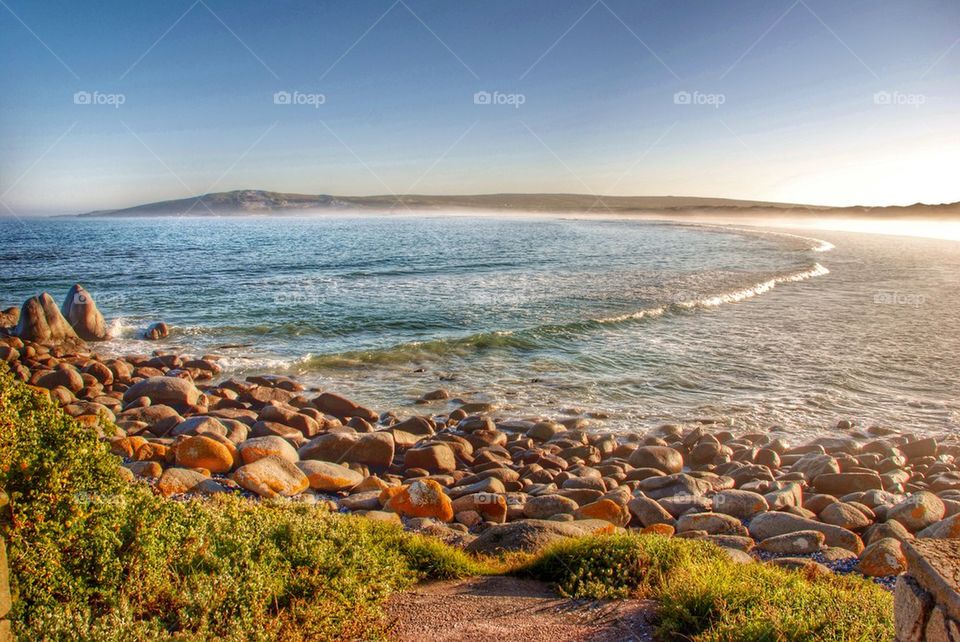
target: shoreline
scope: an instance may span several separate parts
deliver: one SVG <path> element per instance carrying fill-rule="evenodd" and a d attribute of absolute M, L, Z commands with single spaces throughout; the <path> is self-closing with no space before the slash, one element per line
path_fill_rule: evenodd
<path fill-rule="evenodd" d="M 121 458 L 130 482 L 146 483 L 167 498 L 236 494 L 253 499 L 290 499 L 403 525 L 406 529 L 432 535 L 479 555 L 534 550 L 561 538 L 626 530 L 711 541 L 745 564 L 760 561 L 818 572 L 859 572 L 888 586 L 906 567 L 900 543 L 918 537 L 960 537 L 960 440 L 953 436 L 923 438 L 878 426 L 863 430 L 847 420 L 838 421 L 834 435 L 793 447 L 770 430 L 738 434 L 711 420 L 663 425 L 651 431 L 596 432 L 583 417 L 543 416 L 514 419 L 502 416 L 492 404 L 453 400 L 449 389 L 424 390 L 418 405 L 423 411 L 405 418 L 395 411 L 370 409 L 337 392 L 308 388 L 291 377 L 268 374 L 214 382 L 222 372 L 215 355 L 195 357 L 164 352 L 107 359 L 90 352 L 78 335 L 90 331 L 92 299 L 84 299 L 84 315 L 61 313 L 43 297 L 24 305 L 24 316 L 62 334 L 43 341 L 5 337 L 0 352 L 16 377 L 49 396 L 81 424 L 98 431 L 112 453 Z M 450 412 L 437 409 L 448 402 L 460 406 Z"/>

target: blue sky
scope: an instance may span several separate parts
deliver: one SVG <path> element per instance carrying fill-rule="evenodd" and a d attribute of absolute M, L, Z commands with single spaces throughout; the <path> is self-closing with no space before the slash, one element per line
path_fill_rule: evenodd
<path fill-rule="evenodd" d="M 960 2 L 943 0 L 520 1 L 358 0 L 351 2 L 212 0 L 89 2 L 3 0 L 0 4 L 0 203 L 19 214 L 73 212 L 241 188 L 332 194 L 546 192 L 712 196 L 841 205 L 960 201 L 960 148 Z M 303 104 L 275 104 L 275 92 L 286 92 Z M 492 104 L 475 104 L 476 92 L 490 92 Z"/>

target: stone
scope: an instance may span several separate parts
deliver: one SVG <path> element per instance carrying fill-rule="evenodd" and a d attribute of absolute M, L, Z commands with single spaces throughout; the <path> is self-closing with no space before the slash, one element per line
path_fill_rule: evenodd
<path fill-rule="evenodd" d="M 788 557 L 784 557 L 771 560 L 767 564 L 790 570 L 800 571 L 804 573 L 816 576 L 828 576 L 832 575 L 832 571 L 826 566 L 808 558 Z"/>
<path fill-rule="evenodd" d="M 417 480 L 406 486 L 401 487 L 397 493 L 388 499 L 384 506 L 388 510 L 392 510 L 406 517 L 430 517 L 443 522 L 453 521 L 454 513 L 451 499 L 443 492 L 443 487 L 434 480 L 426 479 L 424 480 Z"/>
<path fill-rule="evenodd" d="M 803 496 L 801 484 L 795 482 L 791 482 L 786 484 L 780 489 L 773 490 L 765 494 L 764 497 L 768 504 L 770 510 L 783 510 L 792 507 L 802 506 L 803 502 Z"/>
<path fill-rule="evenodd" d="M 200 398 L 200 392 L 190 381 L 177 377 L 159 376 L 145 379 L 133 385 L 124 392 L 123 399 L 124 403 L 128 403 L 140 397 L 146 397 L 154 404 L 162 404 L 186 406 L 196 405 Z"/>
<path fill-rule="evenodd" d="M 818 531 L 824 534 L 826 544 L 843 548 L 858 555 L 864 548 L 861 538 L 851 531 L 838 526 L 826 524 L 813 520 L 783 512 L 766 512 L 758 515 L 752 519 L 749 525 L 749 532 L 755 539 L 759 541 L 775 536 L 798 531 L 813 530 Z"/>
<path fill-rule="evenodd" d="M 721 513 L 732 516 L 738 519 L 749 519 L 759 513 L 767 511 L 769 507 L 767 500 L 763 495 L 749 491 L 731 489 L 723 491 L 712 496 L 713 508 L 714 512 Z"/>
<path fill-rule="evenodd" d="M 829 505 L 819 514 L 819 519 L 825 523 L 841 527 L 850 530 L 861 530 L 869 526 L 872 522 L 859 510 L 850 504 L 841 502 L 837 502 Z"/>
<path fill-rule="evenodd" d="M 13 334 L 23 340 L 43 344 L 81 344 L 81 340 L 63 316 L 58 307 L 50 295 L 44 292 L 38 297 L 33 297 L 25 301 L 21 309 L 19 321 Z"/>
<path fill-rule="evenodd" d="M 62 315 L 81 339 L 88 341 L 102 341 L 108 339 L 108 329 L 105 319 L 98 309 L 91 295 L 79 284 L 75 284 L 68 292 L 61 308 Z"/>
<path fill-rule="evenodd" d="M 563 496 L 554 494 L 549 494 L 529 498 L 525 503 L 523 509 L 524 516 L 531 519 L 547 519 L 558 514 L 571 514 L 579 508 L 578 504 L 573 500 Z"/>
<path fill-rule="evenodd" d="M 798 531 L 770 537 L 762 540 L 757 544 L 756 548 L 763 551 L 787 555 L 799 555 L 816 553 L 824 547 L 825 535 L 818 531 L 807 530 L 809 531 Z"/>
<path fill-rule="evenodd" d="M 453 450 L 447 445 L 443 443 L 432 443 L 407 450 L 404 456 L 404 468 L 420 468 L 435 473 L 451 472 L 456 469 L 456 460 Z"/>
<path fill-rule="evenodd" d="M 894 625 L 897 642 L 923 642 L 926 626 L 932 609 L 934 605 L 932 596 L 928 593 L 909 575 L 901 575 L 897 580 L 894 590 Z"/>
<path fill-rule="evenodd" d="M 720 513 L 687 513 L 680 516 L 676 523 L 677 532 L 681 533 L 689 531 L 701 530 L 713 535 L 725 535 L 748 536 L 748 530 L 738 519 L 729 515 Z"/>
<path fill-rule="evenodd" d="M 909 531 L 915 533 L 943 519 L 945 512 L 944 502 L 936 495 L 928 491 L 919 491 L 887 510 L 887 519 L 893 519 L 899 522 Z"/>
<path fill-rule="evenodd" d="M 672 537 L 675 533 L 675 529 L 672 525 L 661 523 L 652 524 L 641 529 L 640 534 L 649 534 L 658 535 L 666 537 Z"/>
<path fill-rule="evenodd" d="M 19 321 L 20 317 L 20 309 L 15 306 L 12 306 L 0 311 L 0 328 L 8 329 L 15 328 Z"/>
<path fill-rule="evenodd" d="M 234 472 L 232 477 L 235 482 L 244 488 L 258 494 L 262 497 L 271 498 L 279 496 L 289 497 L 300 493 L 309 487 L 310 482 L 305 473 L 294 464 L 287 460 L 276 456 L 268 456 L 240 467 Z"/>
<path fill-rule="evenodd" d="M 293 463 L 299 462 L 299 456 L 297 451 L 287 440 L 277 436 L 262 436 L 248 439 L 238 444 L 237 450 L 243 463 L 249 464 L 268 456 L 276 456 Z"/>
<path fill-rule="evenodd" d="M 720 534 L 708 534 L 696 539 L 711 542 L 723 548 L 731 548 L 745 552 L 749 552 L 755 547 L 755 543 L 753 539 L 747 536 L 743 536 Z"/>
<path fill-rule="evenodd" d="M 144 331 L 144 339 L 155 341 L 167 338 L 170 333 L 169 326 L 163 322 L 157 322 L 152 324 Z"/>
<path fill-rule="evenodd" d="M 900 542 L 893 538 L 881 538 L 868 545 L 860 554 L 857 569 L 861 574 L 870 577 L 881 577 L 898 575 L 906 570 L 906 560 L 902 551 Z"/>
<path fill-rule="evenodd" d="M 865 533 L 865 542 L 869 544 L 878 539 L 887 538 L 893 538 L 901 542 L 914 539 L 914 535 L 909 532 L 902 524 L 895 520 L 889 520 L 885 522 L 874 524 Z"/>
<path fill-rule="evenodd" d="M 173 408 L 164 404 L 132 408 L 121 413 L 118 419 L 127 422 L 141 422 L 146 425 L 146 429 L 155 436 L 161 437 L 170 433 L 175 427 L 183 422 L 184 418 Z"/>
<path fill-rule="evenodd" d="M 840 467 L 838 461 L 832 456 L 820 453 L 809 453 L 804 455 L 790 467 L 791 472 L 801 472 L 807 480 L 812 480 L 824 474 L 835 474 L 840 472 Z"/>
<path fill-rule="evenodd" d="M 48 389 L 52 389 L 61 386 L 69 390 L 73 393 L 79 393 L 84 387 L 84 382 L 82 376 L 74 367 L 67 364 L 60 364 L 57 368 L 43 375 L 37 379 L 37 385 Z"/>
<path fill-rule="evenodd" d="M 195 471 L 185 468 L 172 467 L 165 470 L 157 483 L 156 489 L 164 496 L 169 497 L 174 495 L 185 494 L 191 492 L 200 484 L 208 479 L 207 476 Z"/>
<path fill-rule="evenodd" d="M 932 595 L 936 603 L 945 609 L 949 617 L 955 620 L 960 620 L 960 540 L 948 539 L 918 539 L 901 543 L 906 558 L 910 575 L 928 592 Z"/>
<path fill-rule="evenodd" d="M 213 438 L 201 435 L 187 437 L 177 445 L 174 450 L 177 464 L 186 468 L 203 468 L 208 470 L 212 473 L 224 473 L 230 471 L 234 464 L 234 457 L 228 446 Z"/>
<path fill-rule="evenodd" d="M 927 538 L 940 539 L 956 539 L 960 538 L 960 514 L 955 514 L 931 525 L 917 533 L 917 537 L 927 539 Z"/>
<path fill-rule="evenodd" d="M 221 421 L 216 418 L 202 415 L 196 415 L 185 419 L 171 430 L 169 436 L 212 434 L 217 434 L 224 437 L 228 436 L 228 431 L 225 425 Z"/>
<path fill-rule="evenodd" d="M 925 642 L 954 642 L 960 639 L 960 624 L 956 621 L 948 617 L 943 608 L 936 606 L 931 612 L 925 631 Z"/>
<path fill-rule="evenodd" d="M 379 416 L 373 411 L 363 407 L 341 395 L 330 392 L 324 392 L 316 398 L 311 401 L 311 404 L 322 413 L 329 414 L 342 419 L 348 419 L 352 417 L 359 417 L 368 421 L 375 422 L 379 420 Z"/>
<path fill-rule="evenodd" d="M 349 491 L 359 486 L 364 480 L 364 476 L 360 473 L 340 464 L 315 460 L 297 461 L 296 466 L 307 476 L 310 488 L 324 492 L 338 492 Z"/>
<path fill-rule="evenodd" d="M 813 479 L 813 486 L 818 492 L 832 495 L 839 497 L 851 493 L 883 488 L 880 476 L 875 473 L 849 472 L 845 473 L 832 473 L 822 474 Z"/>
<path fill-rule="evenodd" d="M 497 523 L 505 523 L 507 516 L 508 508 L 504 496 L 491 493 L 475 493 L 462 496 L 452 502 L 454 514 L 465 512 L 476 512 L 483 520 Z"/>
<path fill-rule="evenodd" d="M 580 506 L 573 514 L 574 518 L 582 520 L 590 519 L 597 520 L 597 519 L 606 521 L 617 526 L 624 526 L 630 521 L 630 515 L 628 510 L 619 504 L 609 499 L 599 499 L 599 500 Z"/>
<path fill-rule="evenodd" d="M 683 467 L 683 458 L 680 452 L 672 448 L 661 446 L 641 446 L 630 455 L 629 464 L 635 468 L 652 468 L 662 471 L 668 475 L 680 473 Z"/>
<path fill-rule="evenodd" d="M 633 498 L 628 503 L 628 510 L 638 519 L 642 526 L 648 527 L 660 524 L 668 525 L 674 527 L 676 522 L 673 516 L 654 499 L 642 495 Z"/>
<path fill-rule="evenodd" d="M 394 437 L 389 432 L 377 432 L 360 434 L 336 432 L 319 435 L 300 448 L 298 452 L 302 460 L 313 459 L 343 463 L 357 463 L 385 469 L 392 463 L 395 449 Z"/>
<path fill-rule="evenodd" d="M 518 551 L 536 554 L 555 542 L 570 538 L 616 532 L 616 527 L 604 520 L 577 520 L 565 522 L 544 520 L 522 520 L 489 527 L 475 540 L 465 548 L 468 553 L 483 555 L 493 555 Z"/>

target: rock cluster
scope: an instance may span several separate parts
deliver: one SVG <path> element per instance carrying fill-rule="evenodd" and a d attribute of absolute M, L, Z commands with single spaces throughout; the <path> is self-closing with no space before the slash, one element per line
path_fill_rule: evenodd
<path fill-rule="evenodd" d="M 715 542 L 740 561 L 773 560 L 784 566 L 853 567 L 866 576 L 895 576 L 906 568 L 902 544 L 917 538 L 960 538 L 960 444 L 954 439 L 919 438 L 880 428 L 818 439 L 802 446 L 790 446 L 771 432 L 736 434 L 711 424 L 666 425 L 652 431 L 610 434 L 592 430 L 585 418 L 502 419 L 491 408 L 452 407 L 447 391 L 426 393 L 418 403 L 442 405 L 445 411 L 407 417 L 375 411 L 334 392 L 309 389 L 290 377 L 271 375 L 223 379 L 216 354 L 197 357 L 165 353 L 109 358 L 68 347 L 11 335 L 0 339 L 0 356 L 19 378 L 44 392 L 85 425 L 110 432 L 102 435 L 133 479 L 145 480 L 164 495 L 240 493 L 267 498 L 285 497 L 404 524 L 481 552 L 535 549 L 558 538 L 626 529 Z M 75 331 L 42 296 L 24 306 L 25 327 Z M 72 315 L 85 333 L 95 327 Z"/>

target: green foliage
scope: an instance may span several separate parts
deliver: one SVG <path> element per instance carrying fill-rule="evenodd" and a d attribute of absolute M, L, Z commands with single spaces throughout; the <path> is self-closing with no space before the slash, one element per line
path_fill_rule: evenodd
<path fill-rule="evenodd" d="M 891 595 L 871 582 L 854 577 L 818 576 L 757 564 L 744 565 L 732 563 L 716 546 L 702 542 L 649 535 L 613 535 L 566 541 L 554 545 L 521 569 L 521 573 L 556 583 L 562 593 L 575 597 L 600 598 L 647 597 L 659 600 L 659 634 L 663 639 L 703 642 L 859 641 L 893 639 Z"/>
<path fill-rule="evenodd" d="M 382 634 L 381 602 L 390 594 L 422 578 L 451 578 L 478 571 L 481 564 L 441 543 L 405 533 L 398 527 L 356 517 L 333 515 L 313 507 L 285 502 L 252 502 L 236 497 L 178 502 L 157 497 L 145 484 L 132 484 L 121 475 L 119 462 L 90 429 L 84 428 L 51 403 L 5 373 L 0 373 L 0 485 L 12 498 L 3 522 L 16 598 L 12 617 L 19 639 L 70 640 L 208 640 L 277 640 L 374 638 Z"/>

